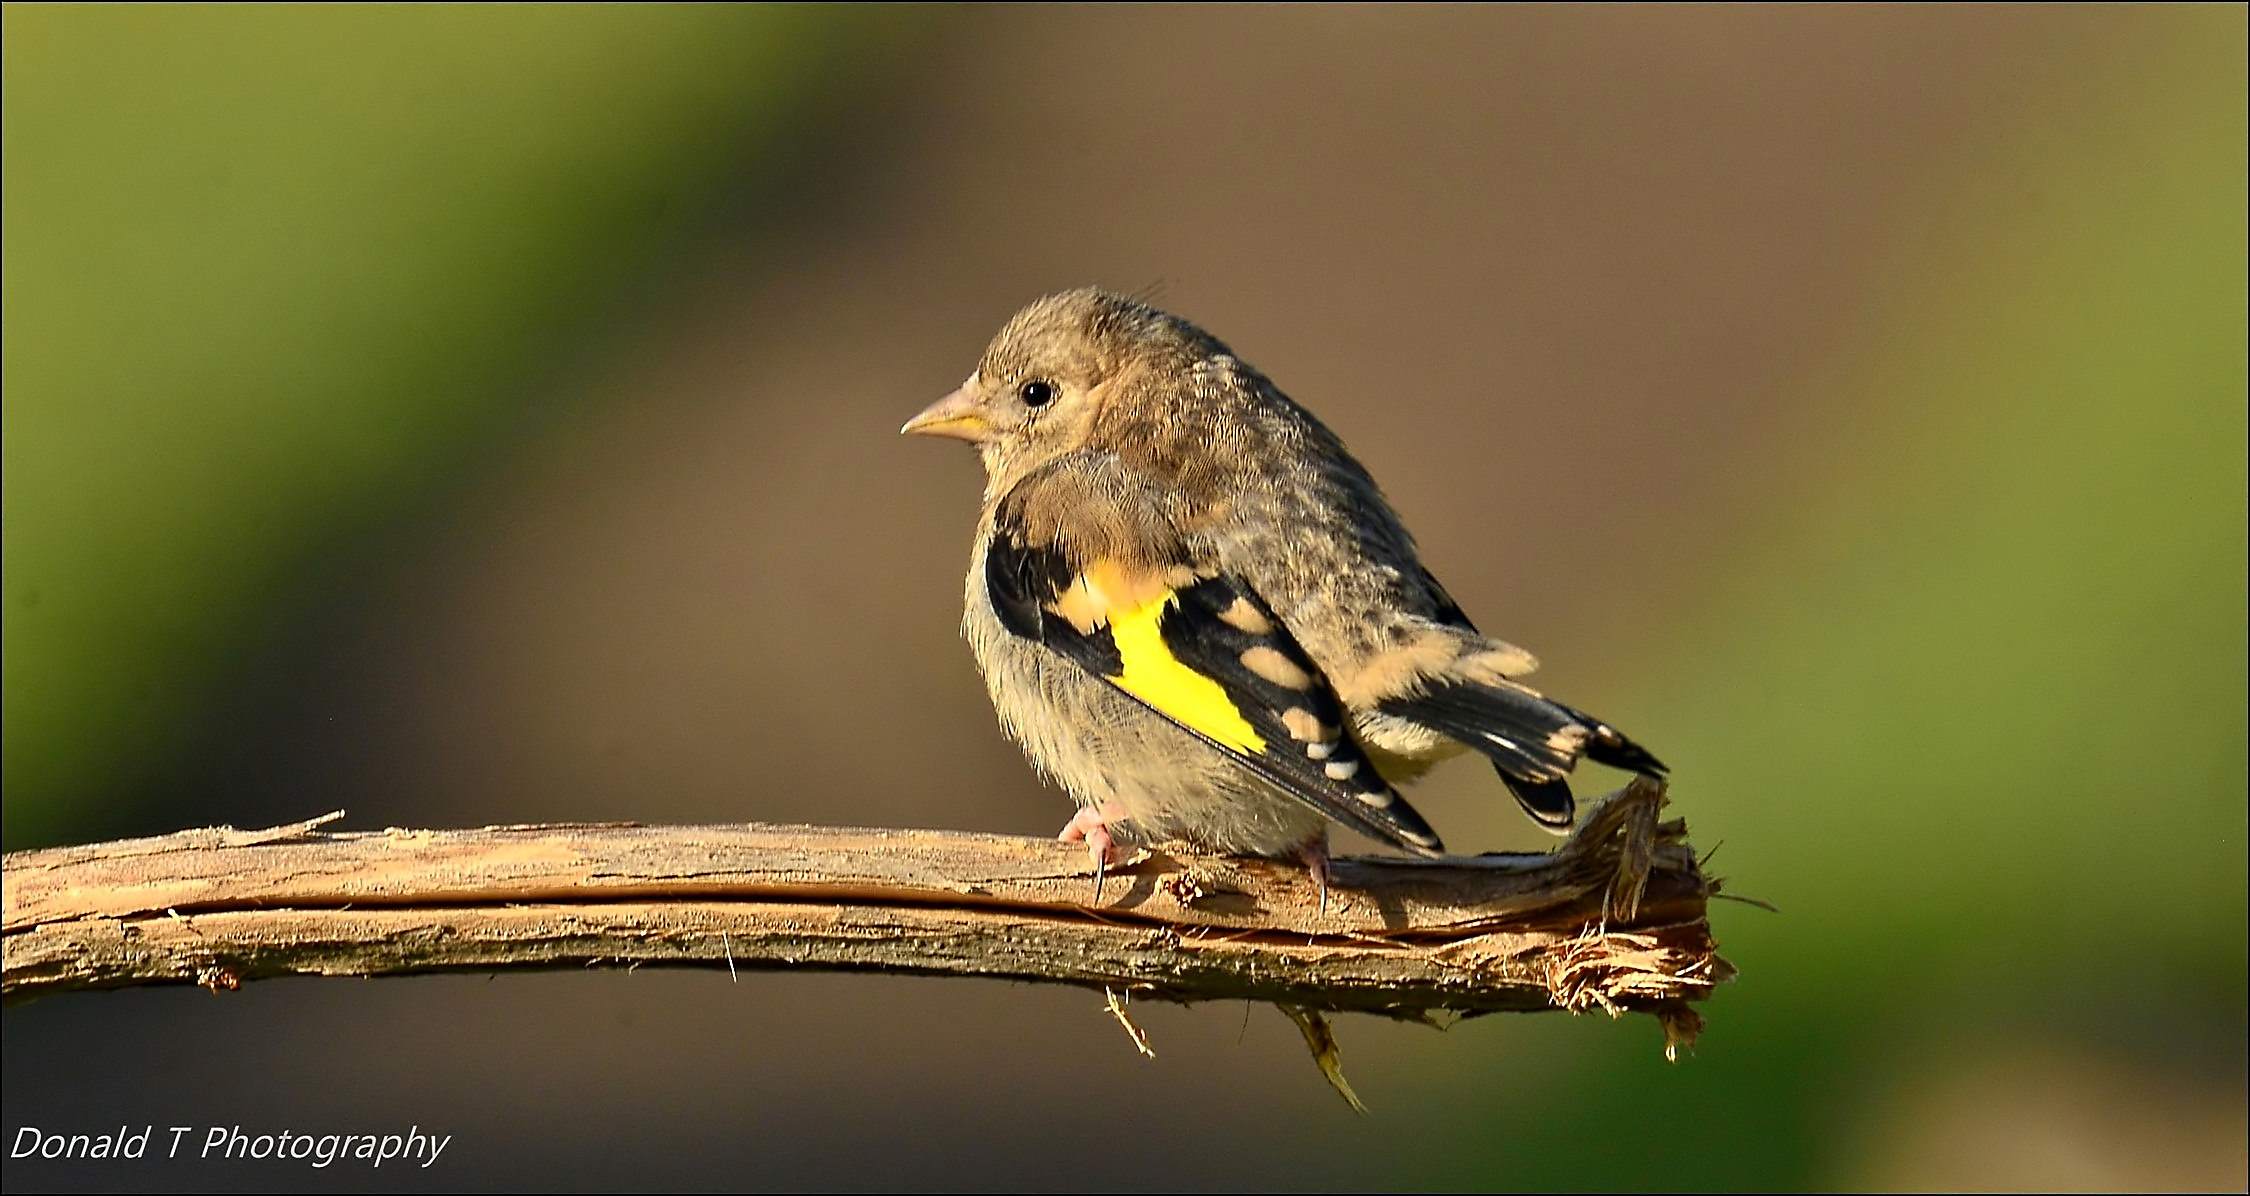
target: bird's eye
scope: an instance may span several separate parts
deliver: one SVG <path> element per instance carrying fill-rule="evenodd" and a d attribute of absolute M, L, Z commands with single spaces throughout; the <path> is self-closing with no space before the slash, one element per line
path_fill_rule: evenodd
<path fill-rule="evenodd" d="M 1019 397 L 1026 406 L 1034 408 L 1042 407 L 1053 401 L 1056 396 L 1056 388 L 1052 383 L 1041 380 L 1034 380 L 1023 384 L 1019 391 Z"/>

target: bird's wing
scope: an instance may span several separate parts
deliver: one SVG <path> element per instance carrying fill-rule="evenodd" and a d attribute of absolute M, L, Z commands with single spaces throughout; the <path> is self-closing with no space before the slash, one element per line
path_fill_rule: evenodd
<path fill-rule="evenodd" d="M 985 555 L 985 585 L 1001 624 L 1017 636 L 1036 641 L 1219 750 L 1271 785 L 1338 822 L 1417 854 L 1439 856 L 1443 845 L 1425 822 L 1375 769 L 1355 742 L 1345 710 L 1325 677 L 1245 579 L 1198 564 L 1182 541 L 1154 531 L 1161 518 L 1128 521 L 1137 531 L 1123 543 L 1103 510 L 1078 509 L 1070 519 L 1045 519 L 1004 502 L 996 513 Z M 1091 501 L 1098 507 L 1118 500 L 1104 495 Z"/>

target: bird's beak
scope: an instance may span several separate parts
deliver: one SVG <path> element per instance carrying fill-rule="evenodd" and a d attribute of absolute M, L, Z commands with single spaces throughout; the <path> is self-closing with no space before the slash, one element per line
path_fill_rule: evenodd
<path fill-rule="evenodd" d="M 973 379 L 914 416 L 902 426 L 900 433 L 954 438 L 975 443 L 990 439 L 992 429 L 980 412 Z"/>

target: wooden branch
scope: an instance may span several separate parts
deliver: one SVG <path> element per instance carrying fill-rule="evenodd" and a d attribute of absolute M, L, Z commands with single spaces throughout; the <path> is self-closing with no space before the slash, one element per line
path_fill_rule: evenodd
<path fill-rule="evenodd" d="M 1364 858 L 1337 861 L 1326 906 L 1302 867 L 1150 849 L 1111 869 L 1099 900 L 1084 849 L 1045 840 L 942 832 L 761 825 L 653 827 L 625 824 L 504 826 L 462 831 L 325 832 L 329 817 L 263 831 L 195 830 L 154 838 L 14 853 L 5 857 L 4 992 L 7 998 L 150 983 L 193 982 L 218 990 L 263 977 L 611 966 L 859 969 L 1064 983 L 1174 1001 L 1247 998 L 1313 1011 L 1369 1011 L 1410 1018 L 1558 1008 L 1655 1011 L 1674 1036 L 1691 1035 L 1697 1022 L 1687 1007 L 1732 973 L 1715 951 L 1704 908 L 1716 885 L 1702 877 L 1680 822 L 1658 823 L 1662 786 L 1639 780 L 1607 801 L 1558 852 L 1429 862 Z"/>

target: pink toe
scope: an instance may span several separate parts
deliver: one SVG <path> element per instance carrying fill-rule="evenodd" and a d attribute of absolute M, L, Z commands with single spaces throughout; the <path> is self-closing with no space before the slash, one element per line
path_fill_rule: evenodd
<path fill-rule="evenodd" d="M 1087 838 L 1091 832 L 1101 829 L 1103 825 L 1103 817 L 1090 807 L 1080 807 L 1058 835 L 1059 842 L 1074 842 Z"/>

